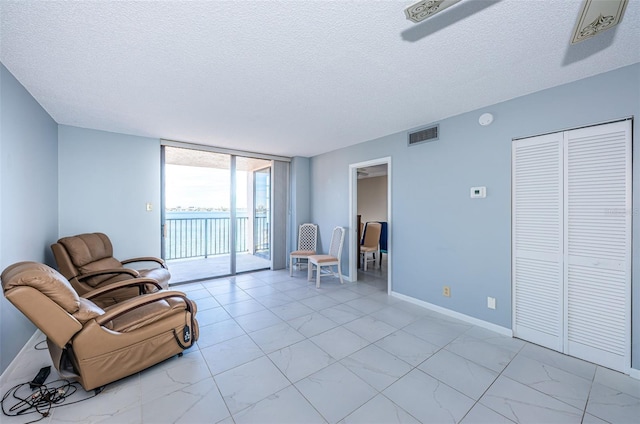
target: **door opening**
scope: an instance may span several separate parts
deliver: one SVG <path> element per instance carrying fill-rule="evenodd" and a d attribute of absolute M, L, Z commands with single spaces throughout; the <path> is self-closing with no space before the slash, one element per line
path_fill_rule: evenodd
<path fill-rule="evenodd" d="M 349 222 L 351 223 L 349 257 L 349 278 L 353 281 L 365 281 L 389 293 L 392 291 L 391 272 L 392 261 L 391 236 L 391 157 L 368 161 L 350 165 L 350 211 Z M 374 253 L 362 254 L 360 248 L 362 240 L 361 235 L 366 232 L 368 222 L 380 224 L 379 250 Z M 365 270 L 364 266 L 366 258 L 370 259 Z"/>
<path fill-rule="evenodd" d="M 272 161 L 214 152 L 168 146 L 163 146 L 163 211 L 162 215 L 163 237 L 163 257 L 168 263 L 172 276 L 171 283 L 193 281 L 270 268 L 270 201 L 271 183 L 270 174 Z"/>

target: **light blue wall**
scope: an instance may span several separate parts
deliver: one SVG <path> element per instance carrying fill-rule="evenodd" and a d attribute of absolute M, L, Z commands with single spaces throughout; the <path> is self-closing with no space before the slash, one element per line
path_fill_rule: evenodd
<path fill-rule="evenodd" d="M 515 99 L 441 121 L 439 141 L 406 147 L 406 131 L 311 158 L 312 219 L 320 225 L 323 244 L 327 247 L 331 229 L 336 225 L 349 226 L 349 164 L 390 156 L 392 161 L 392 220 L 391 224 L 393 291 L 511 329 L 511 142 L 513 138 L 556 131 L 640 114 L 640 65 L 636 64 L 607 73 Z M 632 357 L 634 368 L 640 368 L 640 317 L 640 225 L 635 225 L 633 231 L 633 318 Z M 640 199 L 640 148 L 634 150 L 634 219 L 639 219 Z M 473 186 L 487 186 L 487 199 L 469 199 L 469 189 Z M 490 112 L 496 117 L 492 125 L 484 128 L 477 123 L 482 112 Z M 497 310 L 491 310 L 486 307 L 487 295 L 497 298 Z M 342 272 L 348 270 L 348 247 L 351 243 L 346 240 Z M 443 285 L 451 286 L 452 296 L 447 298 L 441 295 Z M 634 124 L 635 135 L 640 134 L 640 124 L 637 118 Z"/>
<path fill-rule="evenodd" d="M 57 124 L 2 64 L 0 64 L 0 252 L 0 270 L 17 261 L 29 260 L 53 264 L 53 258 L 48 246 L 57 239 L 57 225 L 58 221 L 57 204 L 58 189 L 57 172 Z M 28 339 L 33 335 L 35 328 L 18 310 L 1 295 L 0 300 L 0 373 L 3 372 Z"/>
<path fill-rule="evenodd" d="M 114 247 L 114 256 L 120 259 L 142 256 L 161 256 L 160 202 L 160 140 L 60 125 L 58 130 L 59 156 L 59 237 L 88 232 L 105 232 L 110 238 Z M 151 203 L 154 209 L 149 212 L 145 210 L 146 203 Z"/>

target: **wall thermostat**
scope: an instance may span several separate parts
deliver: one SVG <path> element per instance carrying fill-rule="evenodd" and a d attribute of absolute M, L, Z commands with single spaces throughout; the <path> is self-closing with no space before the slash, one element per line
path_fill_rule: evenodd
<path fill-rule="evenodd" d="M 485 198 L 486 196 L 486 187 L 482 186 L 484 187 L 471 187 L 470 192 L 470 197 L 473 198 Z"/>

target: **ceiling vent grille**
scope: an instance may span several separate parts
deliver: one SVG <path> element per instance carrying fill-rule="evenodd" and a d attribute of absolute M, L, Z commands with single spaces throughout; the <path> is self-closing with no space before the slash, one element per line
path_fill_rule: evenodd
<path fill-rule="evenodd" d="M 408 145 L 411 146 L 422 143 L 427 142 L 435 141 L 439 139 L 439 125 L 434 125 L 429 127 L 421 129 L 420 130 L 408 133 Z"/>

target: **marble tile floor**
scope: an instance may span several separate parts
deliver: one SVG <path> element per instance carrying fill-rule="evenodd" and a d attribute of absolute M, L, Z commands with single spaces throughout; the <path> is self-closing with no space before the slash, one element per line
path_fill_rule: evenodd
<path fill-rule="evenodd" d="M 289 276 L 287 271 L 268 271 L 177 286 L 197 302 L 201 336 L 197 347 L 137 374 L 106 386 L 97 397 L 57 408 L 41 423 L 446 423 L 451 422 L 474 423 L 638 423 L 640 415 L 640 381 L 608 369 L 481 328 L 386 295 L 386 283 L 376 278 L 342 285 L 332 277 L 324 277 L 320 289 L 306 279 L 306 269 Z M 51 364 L 47 351 L 33 349 L 43 338 L 41 334 L 26 347 L 0 382 L 2 394 L 17 383 L 29 381 L 40 367 Z M 27 422 L 40 416 L 34 415 L 18 417 L 1 417 L 2 424 Z M 91 395 L 81 390 L 67 401 L 75 401 Z M 54 370 L 48 380 L 58 378 Z"/>

